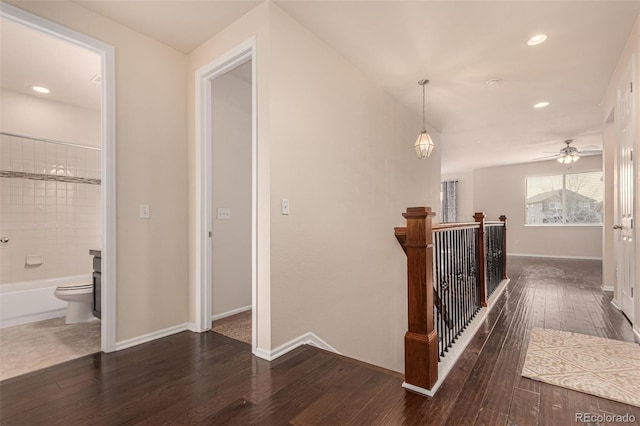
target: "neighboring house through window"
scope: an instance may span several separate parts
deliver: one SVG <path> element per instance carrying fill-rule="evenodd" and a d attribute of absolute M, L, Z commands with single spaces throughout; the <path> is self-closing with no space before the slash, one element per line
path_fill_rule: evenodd
<path fill-rule="evenodd" d="M 559 175 L 532 177 L 527 177 L 526 188 L 526 214 L 525 223 L 530 225 L 547 224 L 602 224 L 603 192 L 602 171 L 597 172 L 577 173 Z"/>

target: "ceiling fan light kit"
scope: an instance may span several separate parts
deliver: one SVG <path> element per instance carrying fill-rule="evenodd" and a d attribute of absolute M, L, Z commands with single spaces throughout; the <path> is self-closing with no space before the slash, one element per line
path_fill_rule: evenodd
<path fill-rule="evenodd" d="M 567 155 L 563 155 L 557 159 L 558 162 L 564 164 L 571 164 L 569 163 L 576 162 L 580 157 L 576 154 L 565 154 Z"/>

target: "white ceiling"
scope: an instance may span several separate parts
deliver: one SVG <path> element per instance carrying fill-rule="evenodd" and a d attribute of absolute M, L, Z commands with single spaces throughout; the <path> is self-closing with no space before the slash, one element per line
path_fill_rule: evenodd
<path fill-rule="evenodd" d="M 416 137 L 420 129 L 421 91 L 416 82 L 425 77 L 432 81 L 427 87 L 427 121 L 444 135 L 442 168 L 445 173 L 501 164 L 526 162 L 562 148 L 564 139 L 574 138 L 576 147 L 601 146 L 601 101 L 608 81 L 640 9 L 640 0 L 626 1 L 602 0 L 598 1 L 330 1 L 275 0 L 276 4 L 317 35 L 394 97 L 416 112 Z M 78 4 L 186 53 L 191 51 L 261 2 L 236 0 L 159 1 L 155 0 L 117 1 L 75 0 Z M 548 41 L 534 48 L 526 45 L 527 38 L 542 32 L 549 35 Z M 551 102 L 547 109 L 533 110 L 532 104 L 543 100 Z M 495 78 L 503 79 L 501 84 L 490 86 L 485 81 Z M 412 141 L 397 141 L 411 150 Z M 3 44 L 2 58 L 4 75 L 5 52 Z"/>
<path fill-rule="evenodd" d="M 427 122 L 444 134 L 442 165 L 443 173 L 493 165 L 525 162 L 543 156 L 545 151 L 556 151 L 563 147 L 562 139 L 573 138 L 577 147 L 602 144 L 600 134 L 603 114 L 600 103 L 616 63 L 638 14 L 640 1 L 590 1 L 393 1 L 371 2 L 352 1 L 316 2 L 279 0 L 277 4 L 339 52 L 395 97 L 421 113 L 421 90 L 417 82 L 425 77 L 431 81 L 427 88 Z M 527 40 L 540 32 L 550 36 L 545 43 L 532 47 L 526 45 Z M 550 101 L 549 108 L 533 109 L 532 105 L 539 101 Z M 501 84 L 490 86 L 485 83 L 494 78 L 503 79 Z M 420 125 L 417 121 L 416 136 Z"/>
<path fill-rule="evenodd" d="M 261 0 L 157 0 L 129 0 L 125 1 L 111 0 L 73 0 L 78 4 L 174 48 L 184 53 L 188 53 L 216 34 L 263 1 Z"/>
<path fill-rule="evenodd" d="M 6 19 L 0 19 L 0 87 L 28 95 L 90 109 L 100 110 L 101 85 L 91 81 L 92 77 L 100 75 L 101 63 L 99 55 L 81 47 L 74 45 L 52 36 Z M 48 94 L 38 94 L 30 88 L 35 85 L 44 86 L 52 91 Z"/>

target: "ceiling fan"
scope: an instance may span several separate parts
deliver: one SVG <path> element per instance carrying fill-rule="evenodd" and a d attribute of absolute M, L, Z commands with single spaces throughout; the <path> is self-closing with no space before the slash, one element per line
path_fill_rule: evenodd
<path fill-rule="evenodd" d="M 563 142 L 567 145 L 561 149 L 558 153 L 553 153 L 553 155 L 537 158 L 533 161 L 539 160 L 555 158 L 559 162 L 563 164 L 569 164 L 574 162 L 578 160 L 581 156 L 585 156 L 601 154 L 602 150 L 595 146 L 590 146 L 585 148 L 595 148 L 593 149 L 587 149 L 579 150 L 575 147 L 570 145 L 573 143 L 573 139 L 568 139 Z"/>

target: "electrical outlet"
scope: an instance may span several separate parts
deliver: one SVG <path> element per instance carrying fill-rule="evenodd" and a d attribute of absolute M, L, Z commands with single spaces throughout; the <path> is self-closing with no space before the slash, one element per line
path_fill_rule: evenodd
<path fill-rule="evenodd" d="M 231 218 L 231 209 L 229 208 L 217 208 L 217 219 L 220 220 L 230 220 Z"/>
<path fill-rule="evenodd" d="M 145 204 L 141 204 L 139 208 L 139 218 L 144 219 L 149 219 L 150 217 L 150 210 L 149 205 Z"/>

